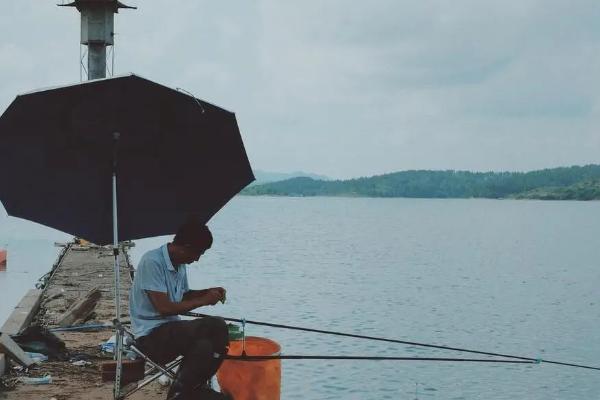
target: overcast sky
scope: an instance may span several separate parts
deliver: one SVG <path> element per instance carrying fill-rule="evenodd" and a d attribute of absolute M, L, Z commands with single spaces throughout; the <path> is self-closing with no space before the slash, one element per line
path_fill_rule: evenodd
<path fill-rule="evenodd" d="M 300 170 L 341 178 L 364 176 L 406 169 L 524 170 L 600 162 L 600 4 L 597 0 L 433 1 L 374 0 L 369 2 L 326 0 L 280 1 L 122 0 L 139 10 L 122 10 L 116 17 L 116 73 L 132 72 L 173 87 L 181 87 L 210 102 L 235 111 L 250 160 L 255 169 L 284 172 Z M 17 93 L 79 80 L 79 14 L 75 9 L 56 7 L 57 0 L 4 0 L 0 17 L 0 109 L 4 110 Z"/>

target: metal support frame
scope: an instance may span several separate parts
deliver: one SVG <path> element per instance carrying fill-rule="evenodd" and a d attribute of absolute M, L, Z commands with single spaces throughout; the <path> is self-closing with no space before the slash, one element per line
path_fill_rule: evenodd
<path fill-rule="evenodd" d="M 114 43 L 112 46 L 108 46 L 107 51 L 107 56 L 106 71 L 107 77 L 113 77 L 114 75 L 115 62 L 114 61 L 115 56 L 114 49 Z M 110 63 L 107 61 L 110 60 Z"/>
<path fill-rule="evenodd" d="M 163 367 L 159 364 L 154 362 L 136 347 L 133 344 L 130 348 L 130 349 L 152 365 L 152 371 L 153 373 L 155 369 L 159 371 L 160 371 L 161 374 L 164 374 L 173 379 L 175 378 L 175 374 L 167 368 Z"/>
<path fill-rule="evenodd" d="M 158 369 L 159 365 L 148 359 L 146 361 L 152 364 L 152 368 L 146 374 L 153 374 L 143 381 L 136 384 L 137 385 L 129 390 L 125 393 L 123 393 L 123 398 L 127 397 L 151 383 L 161 376 L 166 374 L 170 377 L 174 377 L 174 373 L 171 371 L 180 366 L 184 358 L 181 357 L 169 363 L 163 368 L 154 374 L 154 371 Z M 133 350 L 137 354 L 142 354 L 137 352 L 139 350 L 132 348 L 132 352 Z"/>
<path fill-rule="evenodd" d="M 79 59 L 80 67 L 80 81 L 84 81 L 84 73 L 85 75 L 85 80 L 88 80 L 88 72 L 86 67 L 84 63 L 84 59 L 86 59 L 87 55 L 87 47 L 82 44 L 80 44 L 80 57 L 79 55 L 80 61 Z"/>
<path fill-rule="evenodd" d="M 85 63 L 88 55 L 88 50 L 86 45 L 80 44 L 79 64 L 80 66 L 80 81 L 89 80 L 89 73 Z M 106 73 L 107 77 L 113 77 L 115 73 L 115 44 L 107 46 L 106 59 L 107 57 L 106 68 Z"/>
<path fill-rule="evenodd" d="M 179 356 L 174 360 L 168 363 L 164 366 L 152 360 L 133 344 L 127 344 L 128 349 L 135 353 L 151 366 L 144 374 L 148 377 L 134 386 L 122 391 L 119 384 L 115 380 L 115 399 L 123 399 L 131 395 L 154 381 L 161 376 L 165 375 L 174 380 L 175 376 L 174 369 L 180 366 L 183 361 L 183 357 Z M 133 334 L 121 323 L 115 320 L 115 329 L 119 334 L 122 339 L 128 336 L 133 338 Z M 126 340 L 122 340 L 120 352 L 122 356 L 123 347 L 127 342 Z M 121 365 L 121 361 L 117 365 L 117 370 Z M 115 348 L 115 352 L 117 352 L 117 348 Z"/>

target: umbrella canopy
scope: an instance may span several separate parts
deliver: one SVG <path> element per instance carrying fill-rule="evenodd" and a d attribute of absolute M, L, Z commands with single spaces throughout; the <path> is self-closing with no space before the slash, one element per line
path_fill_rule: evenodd
<path fill-rule="evenodd" d="M 129 75 L 39 91 L 18 96 L 0 118 L 0 199 L 9 215 L 30 220 L 81 237 L 100 245 L 112 243 L 112 185 L 113 161 L 116 157 L 118 220 L 118 240 L 130 240 L 173 233 L 191 214 L 206 223 L 226 202 L 254 179 L 234 114 L 188 95 L 134 75 Z M 118 141 L 113 140 L 115 131 L 120 135 Z"/>

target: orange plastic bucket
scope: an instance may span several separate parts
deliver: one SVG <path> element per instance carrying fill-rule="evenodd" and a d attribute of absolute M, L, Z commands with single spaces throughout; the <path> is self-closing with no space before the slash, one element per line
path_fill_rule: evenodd
<path fill-rule="evenodd" d="M 217 372 L 217 379 L 222 392 L 229 394 L 236 400 L 279 400 L 281 389 L 281 360 L 251 361 L 225 360 Z M 277 342 L 266 338 L 250 336 L 246 338 L 245 348 L 247 356 L 256 356 L 279 355 L 281 348 Z M 242 340 L 230 341 L 228 355 L 238 356 L 242 355 Z"/>

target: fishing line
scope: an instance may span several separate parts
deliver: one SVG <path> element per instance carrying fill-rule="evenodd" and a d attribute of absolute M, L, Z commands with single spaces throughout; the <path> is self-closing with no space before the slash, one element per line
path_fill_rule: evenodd
<path fill-rule="evenodd" d="M 462 348 L 408 341 L 370 336 L 317 329 L 299 327 L 287 325 L 248 320 L 243 320 L 248 324 L 302 331 L 348 337 L 401 344 L 446 350 L 457 351 L 469 353 L 508 358 L 534 362 L 535 363 L 544 363 L 595 370 L 600 370 L 600 367 L 549 360 L 539 358 L 535 358 L 512 355 L 499 353 L 474 350 Z M 191 312 L 182 314 L 193 317 L 215 317 L 210 315 Z M 241 323 L 243 319 L 227 318 L 223 320 Z"/>

